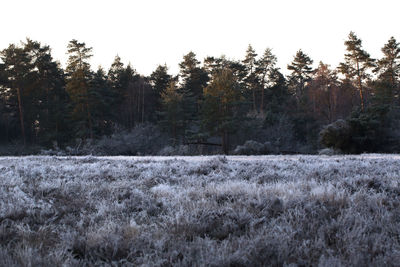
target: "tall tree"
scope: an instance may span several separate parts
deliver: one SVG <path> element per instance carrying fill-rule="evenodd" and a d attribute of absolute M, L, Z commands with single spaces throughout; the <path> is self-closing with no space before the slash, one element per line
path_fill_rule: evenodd
<path fill-rule="evenodd" d="M 185 129 L 185 133 L 186 137 L 191 138 L 196 135 L 199 128 L 199 124 L 200 104 L 203 96 L 202 92 L 204 87 L 206 86 L 209 79 L 207 72 L 200 66 L 200 62 L 196 58 L 195 53 L 190 52 L 183 57 L 183 61 L 179 64 L 180 70 L 179 75 L 181 79 L 181 84 L 180 88 L 183 99 L 182 103 L 183 105 L 183 112 L 185 117 L 183 127 Z"/>
<path fill-rule="evenodd" d="M 28 78 L 31 74 L 32 69 L 32 65 L 28 55 L 24 49 L 13 44 L 12 43 L 9 47 L 1 51 L 0 55 L 2 60 L 4 63 L 3 67 L 6 80 L 5 88 L 8 88 L 10 91 L 10 101 L 14 102 L 18 108 L 16 113 L 19 113 L 20 128 L 23 141 L 24 145 L 26 144 L 25 123 L 24 103 L 24 99 L 23 94 L 28 85 Z M 16 100 L 15 102 L 12 100 Z"/>
<path fill-rule="evenodd" d="M 393 103 L 396 99 L 399 103 L 399 95 L 400 61 L 400 45 L 393 36 L 391 37 L 381 50 L 383 53 L 383 57 L 377 61 L 377 65 L 374 70 L 378 75 L 378 80 L 374 83 L 375 91 L 376 89 L 375 95 L 382 100 L 387 103 Z"/>
<path fill-rule="evenodd" d="M 379 73 L 379 78 L 382 80 L 389 81 L 393 88 L 397 86 L 400 75 L 400 45 L 393 36 L 391 37 L 381 50 L 384 54 L 383 58 L 377 61 L 377 68 L 374 70 Z"/>
<path fill-rule="evenodd" d="M 276 70 L 277 70 L 276 66 L 277 60 L 276 56 L 272 54 L 272 50 L 268 47 L 264 52 L 263 57 L 258 60 L 256 65 L 257 65 L 256 71 L 258 75 L 261 82 L 261 98 L 259 111 L 262 113 L 264 112 L 264 98 L 266 87 L 270 87 L 274 85 L 273 75 Z"/>
<path fill-rule="evenodd" d="M 374 66 L 374 61 L 366 51 L 362 47 L 362 41 L 358 38 L 354 32 L 350 32 L 348 36 L 348 40 L 345 41 L 345 44 L 347 52 L 345 55 L 345 62 L 341 63 L 338 68 L 340 72 L 346 76 L 349 80 L 354 80 L 360 96 L 361 109 L 364 110 L 365 102 L 364 81 L 370 77 L 368 70 Z"/>
<path fill-rule="evenodd" d="M 90 100 L 92 113 L 93 129 L 96 135 L 108 135 L 112 133 L 113 122 L 114 116 L 113 112 L 114 100 L 114 95 L 107 80 L 107 76 L 103 68 L 100 65 L 97 70 L 93 75 L 93 77 L 90 82 L 89 98 Z"/>
<path fill-rule="evenodd" d="M 156 111 L 160 113 L 162 106 L 161 96 L 162 92 L 164 92 L 169 85 L 172 79 L 172 75 L 168 74 L 168 67 L 165 65 L 159 65 L 156 69 L 150 76 L 150 81 L 156 96 Z"/>
<path fill-rule="evenodd" d="M 341 99 L 340 90 L 340 84 L 337 75 L 336 71 L 331 70 L 327 64 L 320 62 L 318 67 L 316 70 L 308 91 L 308 96 L 310 104 L 308 108 L 309 112 L 319 121 L 326 124 L 331 123 L 339 118 L 339 112 L 338 108 L 340 103 L 344 103 L 347 99 Z"/>
<path fill-rule="evenodd" d="M 50 47 L 46 45 L 41 45 L 41 43 L 28 39 L 24 45 L 24 49 L 29 57 L 33 68 L 31 76 L 29 96 L 30 102 L 28 106 L 30 115 L 27 117 L 30 127 L 34 129 L 34 134 L 40 142 L 45 143 L 56 141 L 58 143 L 65 140 L 62 133 L 65 129 L 64 123 L 66 119 L 67 107 L 67 103 L 68 99 L 65 91 L 64 82 L 64 73 L 58 62 L 54 61 L 52 56 Z"/>
<path fill-rule="evenodd" d="M 89 83 L 92 77 L 92 73 L 90 69 L 89 59 L 92 57 L 92 47 L 86 47 L 86 43 L 80 43 L 74 39 L 68 43 L 68 64 L 66 69 L 67 73 L 67 80 L 66 89 L 72 102 L 72 117 L 76 124 L 76 129 L 78 136 L 91 139 L 94 137 L 92 115 L 89 91 L 90 87 Z"/>
<path fill-rule="evenodd" d="M 184 117 L 182 113 L 183 109 L 182 108 L 183 95 L 178 89 L 175 81 L 171 81 L 169 85 L 161 94 L 162 103 L 163 107 L 163 112 L 162 112 L 164 119 L 161 123 L 168 129 L 172 136 L 174 146 L 177 142 L 179 129 L 181 129 L 183 124 Z"/>
<path fill-rule="evenodd" d="M 313 72 L 312 67 L 313 60 L 306 54 L 300 49 L 297 52 L 291 64 L 290 63 L 287 67 L 291 72 L 289 79 L 290 86 L 295 97 L 298 103 L 299 103 L 304 94 L 305 87 L 306 83 L 311 80 L 311 76 Z"/>
<path fill-rule="evenodd" d="M 237 128 L 239 120 L 239 116 L 237 109 L 241 96 L 239 85 L 237 82 L 233 73 L 230 69 L 225 68 L 221 70 L 213 76 L 211 82 L 204 90 L 203 122 L 205 128 L 209 131 L 211 135 L 215 134 L 220 136 L 222 141 L 222 150 L 226 155 L 229 151 L 229 135 Z"/>
<path fill-rule="evenodd" d="M 247 47 L 245 58 L 243 61 L 243 63 L 246 69 L 246 76 L 245 81 L 247 89 L 252 92 L 252 97 L 253 111 L 255 112 L 257 111 L 256 106 L 256 92 L 257 86 L 256 65 L 256 57 L 257 55 L 255 51 L 251 45 L 249 44 L 248 49 Z"/>
<path fill-rule="evenodd" d="M 127 77 L 124 65 L 121 61 L 121 58 L 117 55 L 114 59 L 113 63 L 112 63 L 107 75 L 108 81 L 109 82 L 115 96 L 115 105 L 119 105 L 122 101 L 123 100 L 127 84 Z"/>

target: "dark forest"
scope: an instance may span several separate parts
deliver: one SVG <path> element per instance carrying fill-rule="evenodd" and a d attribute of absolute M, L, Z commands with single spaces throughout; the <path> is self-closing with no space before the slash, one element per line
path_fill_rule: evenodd
<path fill-rule="evenodd" d="M 38 154 L 42 153 L 64 155 L 94 154 L 99 155 L 163 155 L 236 154 L 291 154 L 304 153 L 313 154 L 323 151 L 327 153 L 358 153 L 371 152 L 392 153 L 400 151 L 400 115 L 399 106 L 400 44 L 392 37 L 382 47 L 382 58 L 374 59 L 363 49 L 362 40 L 352 31 L 344 43 L 346 53 L 337 68 L 320 62 L 315 70 L 312 60 L 305 51 L 298 50 L 287 67 L 289 75 L 284 75 L 276 65 L 277 59 L 272 50 L 256 51 L 249 45 L 247 51 L 243 51 L 243 58 L 235 60 L 224 57 L 207 57 L 200 61 L 194 52 L 187 53 L 181 61 L 179 74 L 175 76 L 170 74 L 166 65 L 159 65 L 148 77 L 136 72 L 134 66 L 123 64 L 117 55 L 110 68 L 93 70 L 89 63 L 94 51 L 83 42 L 72 40 L 67 44 L 68 62 L 65 70 L 51 54 L 51 48 L 29 38 L 19 44 L 11 44 L 0 52 L 0 155 Z"/>

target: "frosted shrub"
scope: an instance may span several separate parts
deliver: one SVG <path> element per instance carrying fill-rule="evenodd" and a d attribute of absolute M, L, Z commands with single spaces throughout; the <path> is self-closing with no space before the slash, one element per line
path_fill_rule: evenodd
<path fill-rule="evenodd" d="M 248 140 L 241 146 L 237 146 L 234 151 L 234 154 L 239 155 L 256 155 L 263 154 L 265 151 L 266 150 L 264 144 L 252 140 Z"/>
<path fill-rule="evenodd" d="M 168 138 L 161 131 L 157 126 L 150 124 L 142 124 L 144 125 L 139 125 L 130 131 L 123 131 L 113 134 L 110 136 L 105 136 L 98 140 L 87 141 L 79 151 L 79 154 L 110 155 L 152 155 L 157 154 L 159 147 L 163 147 L 167 142 Z"/>
<path fill-rule="evenodd" d="M 335 149 L 344 150 L 349 149 L 351 134 L 351 130 L 350 126 L 347 121 L 343 120 L 338 120 L 326 126 L 321 130 L 320 135 L 320 140 L 323 145 L 327 147 Z"/>
<path fill-rule="evenodd" d="M 147 157 L 59 157 L 53 156 L 0 158 L 0 266 L 241 266 L 397 266 L 399 261 L 400 241 L 400 200 L 399 155 L 376 155 L 354 156 L 283 156 Z"/>

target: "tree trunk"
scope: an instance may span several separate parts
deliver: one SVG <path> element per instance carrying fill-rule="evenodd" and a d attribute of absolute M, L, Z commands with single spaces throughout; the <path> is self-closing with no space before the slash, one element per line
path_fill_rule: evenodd
<path fill-rule="evenodd" d="M 262 81 L 262 86 L 261 91 L 262 89 L 261 95 L 261 99 L 260 110 L 261 114 L 264 114 L 264 95 L 265 91 L 264 93 L 265 89 L 265 74 L 264 74 L 262 79 L 263 83 Z"/>
<path fill-rule="evenodd" d="M 21 93 L 19 88 L 17 88 L 17 95 L 18 99 L 19 113 L 21 129 L 21 131 L 23 139 L 24 147 L 26 144 L 25 130 L 24 126 L 23 111 L 22 103 L 21 94 Z"/>
<path fill-rule="evenodd" d="M 88 119 L 89 135 L 90 139 L 93 139 L 94 138 L 93 133 L 92 124 L 91 115 L 88 102 L 86 102 L 87 114 Z"/>
<path fill-rule="evenodd" d="M 222 150 L 224 154 L 228 154 L 229 152 L 229 138 L 227 130 L 222 130 Z"/>
<path fill-rule="evenodd" d="M 359 63 L 357 60 L 357 72 L 358 80 L 359 92 L 361 103 L 361 110 L 364 111 L 364 98 L 362 85 L 360 72 L 359 67 Z"/>
<path fill-rule="evenodd" d="M 253 96 L 253 107 L 255 114 L 257 112 L 256 107 L 256 98 L 255 89 L 253 86 L 252 90 Z"/>
<path fill-rule="evenodd" d="M 144 123 L 144 113 L 145 109 L 144 104 L 145 103 L 144 100 L 145 102 L 144 89 L 144 84 L 142 84 L 142 123 Z"/>

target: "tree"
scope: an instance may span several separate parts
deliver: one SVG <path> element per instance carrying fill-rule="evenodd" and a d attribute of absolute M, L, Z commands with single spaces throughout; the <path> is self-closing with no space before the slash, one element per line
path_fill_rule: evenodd
<path fill-rule="evenodd" d="M 345 54 L 345 62 L 341 63 L 338 68 L 340 72 L 346 76 L 349 80 L 354 80 L 359 93 L 361 106 L 361 110 L 364 111 L 365 101 L 365 94 L 363 85 L 364 81 L 370 77 L 368 70 L 374 66 L 374 61 L 366 51 L 362 49 L 362 41 L 358 38 L 354 32 L 350 32 L 348 39 L 345 43 L 347 52 L 349 52 Z"/>
<path fill-rule="evenodd" d="M 276 56 L 272 54 L 272 50 L 269 48 L 267 48 L 264 53 L 262 57 L 262 58 L 257 61 L 257 67 L 256 71 L 259 76 L 259 80 L 261 81 L 261 99 L 259 111 L 262 113 L 264 112 L 264 98 L 266 87 L 270 87 L 274 85 L 273 76 L 274 72 L 277 70 L 276 66 L 277 60 Z"/>
<path fill-rule="evenodd" d="M 156 111 L 160 113 L 162 106 L 161 96 L 162 92 L 164 92 L 169 85 L 172 79 L 172 77 L 168 72 L 168 67 L 165 65 L 159 65 L 156 69 L 150 76 L 150 82 L 155 93 L 156 97 Z"/>
<path fill-rule="evenodd" d="M 91 79 L 92 74 L 88 60 L 92 57 L 92 47 L 86 47 L 86 43 L 80 43 L 74 39 L 68 43 L 68 53 L 69 55 L 67 69 L 66 67 L 67 75 L 67 80 L 66 89 L 72 102 L 72 118 L 75 122 L 76 131 L 78 136 L 86 138 L 88 137 L 92 139 L 94 136 L 93 128 L 92 113 L 89 93 L 90 87 L 89 83 Z"/>
<path fill-rule="evenodd" d="M 95 134 L 99 136 L 111 134 L 113 125 L 114 114 L 113 113 L 114 100 L 114 96 L 107 80 L 107 76 L 103 68 L 100 65 L 97 70 L 93 75 L 93 77 L 90 82 L 89 99 L 90 99 L 92 115 L 93 127 Z"/>
<path fill-rule="evenodd" d="M 200 66 L 200 62 L 196 59 L 196 55 L 192 52 L 190 52 L 183 57 L 183 61 L 179 64 L 180 70 L 181 85 L 179 88 L 183 97 L 182 104 L 183 111 L 184 117 L 184 122 L 182 126 L 185 131 L 185 136 L 189 139 L 198 134 L 199 126 L 200 103 L 201 103 L 203 95 L 203 88 L 206 86 L 209 79 L 207 72 Z"/>
<path fill-rule="evenodd" d="M 381 50 L 385 56 L 383 58 L 377 61 L 377 66 L 375 70 L 379 75 L 379 79 L 390 82 L 391 86 L 394 88 L 397 86 L 400 75 L 400 45 L 393 36 L 391 37 Z"/>
<path fill-rule="evenodd" d="M 249 45 L 246 51 L 246 55 L 244 60 L 243 61 L 244 66 L 245 64 L 246 76 L 245 81 L 247 89 L 252 92 L 252 100 L 254 114 L 257 111 L 256 106 L 256 92 L 257 86 L 256 65 L 256 57 L 257 55 L 255 51 L 250 44 Z"/>
<path fill-rule="evenodd" d="M 176 144 L 178 137 L 178 129 L 182 127 L 184 117 L 182 113 L 182 107 L 183 95 L 178 89 L 175 81 L 171 81 L 168 87 L 161 94 L 163 109 L 162 114 L 164 118 L 162 122 L 166 128 L 168 128 L 173 138 L 173 143 Z"/>
<path fill-rule="evenodd" d="M 123 100 L 127 84 L 127 77 L 126 71 L 124 65 L 121 61 L 121 58 L 117 55 L 114 60 L 108 72 L 107 78 L 110 86 L 113 91 L 114 96 L 115 100 L 114 104 L 115 106 L 119 106 Z"/>
<path fill-rule="evenodd" d="M 17 108 L 19 116 L 20 126 L 21 133 L 24 145 L 26 144 L 25 124 L 24 103 L 24 99 L 23 95 L 25 90 L 28 85 L 28 77 L 30 74 L 32 69 L 32 65 L 28 56 L 24 49 L 13 44 L 12 43 L 9 47 L 1 51 L 0 55 L 2 60 L 4 63 L 3 68 L 6 79 L 4 87 L 10 89 L 10 101 L 16 103 Z"/>
<path fill-rule="evenodd" d="M 65 123 L 66 119 L 68 97 L 65 91 L 64 74 L 59 63 L 53 60 L 50 47 L 46 45 L 41 45 L 41 43 L 28 39 L 24 44 L 24 48 L 29 58 L 32 65 L 32 69 L 30 78 L 28 95 L 29 103 L 27 107 L 29 111 L 29 116 L 27 116 L 28 127 L 41 143 L 47 143 L 55 141 L 58 143 L 66 139 L 62 136 L 67 132 Z"/>
<path fill-rule="evenodd" d="M 298 103 L 299 103 L 301 99 L 304 95 L 305 84 L 311 80 L 311 75 L 313 71 L 311 66 L 313 62 L 308 55 L 307 55 L 300 49 L 296 54 L 291 64 L 286 67 L 291 71 L 289 78 L 289 82 L 294 95 Z"/>
<path fill-rule="evenodd" d="M 229 151 L 229 136 L 237 127 L 240 120 L 237 110 L 238 105 L 241 99 L 240 89 L 233 73 L 230 69 L 225 68 L 214 75 L 209 85 L 204 90 L 203 121 L 204 126 L 209 131 L 211 135 L 215 134 L 220 136 L 222 141 L 222 150 L 226 155 Z"/>
<path fill-rule="evenodd" d="M 399 90 L 400 64 L 400 44 L 396 41 L 394 37 L 391 37 L 381 50 L 382 50 L 384 56 L 379 60 L 377 61 L 377 65 L 373 72 L 378 73 L 378 80 L 374 82 L 375 96 L 381 100 L 378 101 L 383 101 L 386 103 L 393 103 L 396 97 L 399 102 L 399 96 L 398 98 Z"/>
<path fill-rule="evenodd" d="M 338 80 L 336 71 L 331 70 L 327 64 L 320 62 L 318 67 L 315 72 L 315 74 L 310 84 L 308 92 L 308 98 L 310 99 L 309 112 L 319 121 L 325 123 L 331 123 L 338 119 L 339 110 L 338 112 L 339 103 L 343 103 L 347 99 L 340 99 L 340 84 Z"/>

